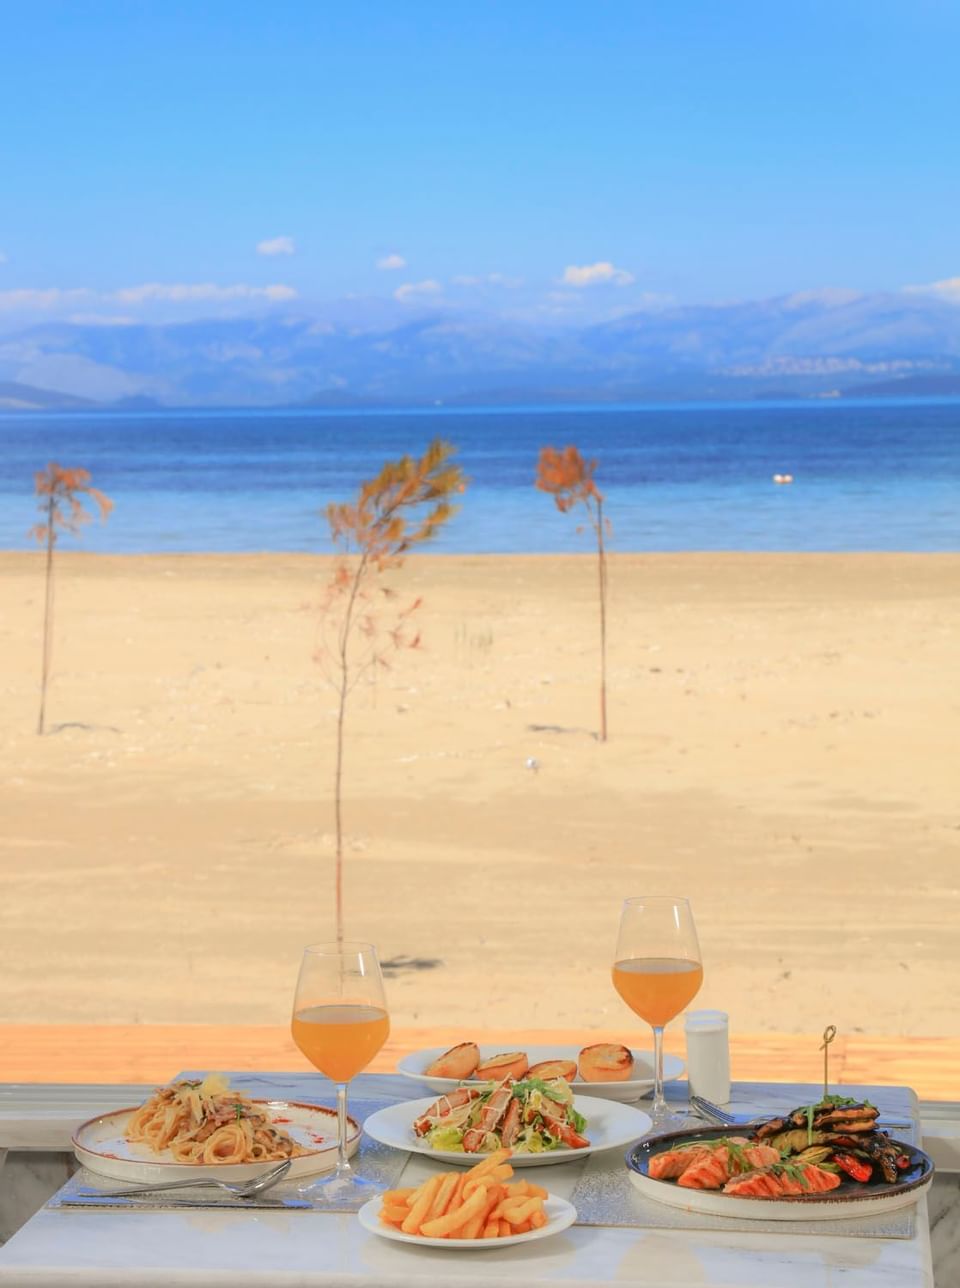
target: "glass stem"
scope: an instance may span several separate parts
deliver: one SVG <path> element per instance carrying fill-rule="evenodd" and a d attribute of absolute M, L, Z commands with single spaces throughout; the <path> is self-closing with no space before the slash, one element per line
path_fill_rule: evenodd
<path fill-rule="evenodd" d="M 655 1122 L 658 1117 L 665 1115 L 667 1111 L 663 1088 L 663 1026 L 652 1026 L 654 1038 L 655 1068 L 655 1076 L 654 1095 L 652 1109 L 652 1115 Z"/>
<path fill-rule="evenodd" d="M 347 1152 L 348 1127 L 347 1106 L 347 1083 L 337 1083 L 338 1157 L 335 1177 L 347 1176 L 351 1175 L 353 1170 L 349 1162 Z"/>

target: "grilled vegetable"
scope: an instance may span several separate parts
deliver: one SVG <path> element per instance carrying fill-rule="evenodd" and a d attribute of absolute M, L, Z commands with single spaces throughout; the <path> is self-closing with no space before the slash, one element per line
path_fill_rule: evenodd
<path fill-rule="evenodd" d="M 843 1153 L 834 1153 L 833 1160 L 842 1171 L 860 1183 L 865 1183 L 871 1179 L 873 1172 L 873 1167 L 871 1163 L 857 1158 L 851 1154 Z"/>

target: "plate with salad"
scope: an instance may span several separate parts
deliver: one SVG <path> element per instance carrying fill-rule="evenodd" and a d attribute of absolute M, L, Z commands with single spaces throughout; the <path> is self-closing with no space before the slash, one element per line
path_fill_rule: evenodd
<path fill-rule="evenodd" d="M 535 1078 L 465 1085 L 437 1098 L 403 1102 L 380 1110 L 364 1122 L 365 1133 L 382 1144 L 467 1167 L 504 1146 L 510 1147 L 513 1167 L 546 1165 L 568 1161 L 607 1149 L 624 1148 L 649 1132 L 652 1120 L 643 1111 L 619 1102 L 575 1096 L 566 1080 L 545 1081 Z"/>

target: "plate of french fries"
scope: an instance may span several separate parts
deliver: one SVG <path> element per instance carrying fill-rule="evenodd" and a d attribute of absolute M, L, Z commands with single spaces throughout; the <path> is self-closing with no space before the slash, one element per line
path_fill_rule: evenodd
<path fill-rule="evenodd" d="M 497 1247 L 546 1237 L 569 1227 L 577 1217 L 573 1205 L 529 1181 L 515 1179 L 507 1147 L 489 1155 L 469 1170 L 434 1174 L 419 1186 L 391 1190 L 365 1204 L 357 1215 L 365 1230 L 383 1237 L 426 1246 L 465 1248 Z"/>

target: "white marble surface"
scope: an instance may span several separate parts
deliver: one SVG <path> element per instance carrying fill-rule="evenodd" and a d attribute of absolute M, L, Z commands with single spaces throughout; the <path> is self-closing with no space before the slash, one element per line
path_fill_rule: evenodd
<path fill-rule="evenodd" d="M 936 1178 L 928 1198 L 929 1215 L 934 1275 L 937 1288 L 956 1288 L 960 1283 L 960 1176 L 941 1176 Z"/>
<path fill-rule="evenodd" d="M 595 1285 L 600 1283 L 729 1288 L 887 1288 L 934 1288 L 926 1205 L 922 1199 L 917 1237 L 905 1241 L 819 1235 L 731 1233 L 575 1227 L 549 1240 L 526 1247 L 465 1251 L 406 1248 L 363 1231 L 355 1218 L 308 1212 L 225 1213 L 221 1212 L 40 1211 L 0 1251 L 0 1285 L 149 1288 L 157 1284 L 177 1288 L 272 1288 L 344 1285 L 384 1288 L 485 1283 L 493 1276 L 498 1285 Z M 819 1089 L 794 1085 L 739 1084 L 735 1089 L 735 1109 L 780 1110 L 814 1099 Z M 330 1087 L 314 1076 L 234 1075 L 234 1083 L 253 1093 L 306 1097 L 328 1094 Z M 907 1117 L 917 1110 L 914 1096 L 904 1088 L 849 1088 L 849 1095 L 868 1094 L 886 1115 Z M 360 1080 L 357 1096 L 408 1098 L 416 1087 L 383 1077 Z M 542 1169 L 547 1187 L 563 1192 L 562 1167 Z M 948 1200 L 940 1221 L 945 1237 L 954 1227 Z"/>
<path fill-rule="evenodd" d="M 467 1252 L 402 1247 L 364 1232 L 355 1218 L 309 1213 L 224 1214 L 207 1211 L 192 1213 L 67 1212 L 44 1210 L 0 1252 L 0 1284 L 37 1288 L 99 1288 L 168 1285 L 172 1288 L 329 1288 L 333 1285 L 370 1286 L 488 1284 L 492 1277 L 498 1286 L 630 1284 L 649 1287 L 834 1288 L 933 1288 L 928 1240 L 872 1240 L 688 1233 L 574 1227 L 550 1240 L 524 1247 Z"/>

